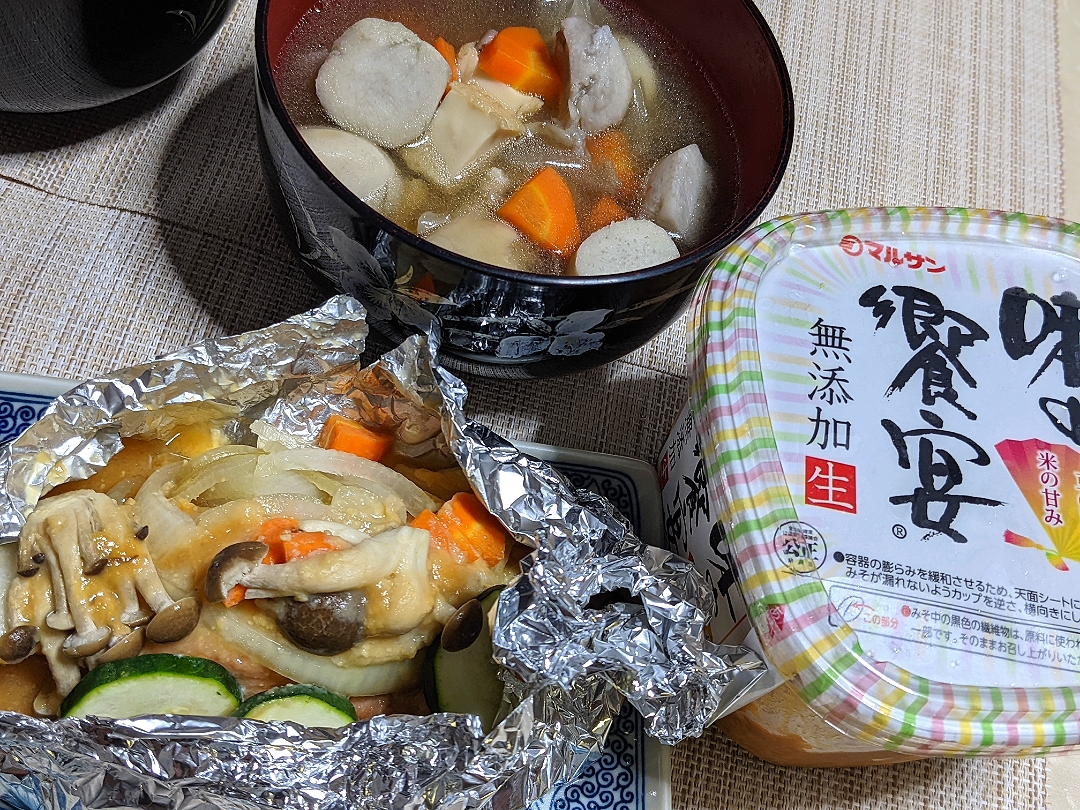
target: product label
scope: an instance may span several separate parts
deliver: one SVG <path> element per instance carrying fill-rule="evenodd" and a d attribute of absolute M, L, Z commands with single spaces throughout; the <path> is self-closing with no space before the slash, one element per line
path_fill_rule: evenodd
<path fill-rule="evenodd" d="M 692 415 L 687 404 L 677 419 L 661 453 L 658 470 L 661 485 L 667 535 L 672 550 L 691 561 L 704 576 L 716 600 L 718 612 L 708 626 L 712 639 L 718 643 L 736 644 L 744 639 L 748 629 L 745 606 L 735 578 L 735 571 L 724 530 L 717 518 L 717 509 L 709 497 L 701 440 L 694 427 Z"/>
<path fill-rule="evenodd" d="M 779 527 L 773 544 L 778 563 L 795 573 L 822 577 L 839 614 L 858 634 L 862 649 L 870 659 L 893 662 L 925 677 L 957 683 L 1022 686 L 1075 684 L 1080 655 L 1080 312 L 1080 262 L 1069 256 L 1019 246 L 974 244 L 945 240 L 874 242 L 851 233 L 829 248 L 800 249 L 797 245 L 763 277 L 757 300 L 758 334 L 769 413 L 799 522 Z"/>

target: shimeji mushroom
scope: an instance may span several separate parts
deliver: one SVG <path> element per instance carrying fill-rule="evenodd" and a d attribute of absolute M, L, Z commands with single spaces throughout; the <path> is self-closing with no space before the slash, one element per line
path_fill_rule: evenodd
<path fill-rule="evenodd" d="M 379 602 L 394 606 L 392 610 L 373 612 L 369 601 L 367 614 L 362 619 L 369 634 L 396 635 L 415 629 L 436 608 L 438 594 L 430 579 L 427 562 L 430 537 L 426 531 L 409 527 L 399 527 L 367 539 L 358 544 L 339 551 L 332 551 L 278 564 L 259 563 L 266 548 L 262 543 L 239 543 L 222 550 L 211 564 L 205 583 L 206 597 L 212 601 L 222 601 L 234 585 L 245 586 L 247 599 L 292 597 L 304 600 L 316 594 L 332 594 L 378 588 Z"/>
<path fill-rule="evenodd" d="M 9 594 L 7 614 L 9 632 L 0 639 L 0 653 L 6 644 L 19 653 L 26 640 L 25 624 L 38 628 L 40 648 L 48 660 L 61 696 L 78 682 L 79 666 L 70 659 L 89 659 L 96 661 L 138 653 L 143 637 L 162 642 L 179 640 L 193 630 L 199 619 L 199 604 L 192 596 L 176 601 L 166 592 L 154 565 L 118 506 L 108 496 L 92 491 L 76 491 L 45 500 L 30 514 L 19 539 L 19 582 L 16 594 Z M 101 598 L 101 580 L 94 579 L 108 566 L 114 566 L 118 575 L 110 578 L 115 591 Z M 48 569 L 48 583 L 42 583 L 36 576 L 43 565 Z M 146 630 L 129 639 L 132 628 L 144 626 Z M 150 609 L 143 609 L 140 597 Z"/>
<path fill-rule="evenodd" d="M 8 587 L 5 616 L 9 629 L 0 640 L 0 657 L 6 663 L 16 663 L 39 649 L 47 659 L 58 694 L 67 694 L 82 677 L 81 669 L 74 660 L 60 652 L 68 631 L 55 629 L 47 624 L 46 618 L 54 612 L 53 594 L 47 583 L 41 588 L 37 577 L 24 575 L 15 578 Z M 49 694 L 41 694 L 34 707 L 42 706 L 39 714 L 55 713 L 45 709 L 58 707 L 59 699 Z"/>

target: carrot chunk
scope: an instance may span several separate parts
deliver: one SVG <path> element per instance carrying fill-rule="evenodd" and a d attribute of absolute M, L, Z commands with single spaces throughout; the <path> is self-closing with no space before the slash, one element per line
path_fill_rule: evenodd
<path fill-rule="evenodd" d="M 621 186 L 621 199 L 632 200 L 637 194 L 639 183 L 635 160 L 627 136 L 619 130 L 607 130 L 590 136 L 586 140 L 586 147 L 593 161 L 598 165 L 610 164 Z"/>
<path fill-rule="evenodd" d="M 627 218 L 628 214 L 616 201 L 609 196 L 601 197 L 590 211 L 585 222 L 585 232 L 590 234 L 613 223 Z"/>
<path fill-rule="evenodd" d="M 262 560 L 262 564 L 278 564 L 285 561 L 285 554 L 282 542 L 283 535 L 298 530 L 299 524 L 294 518 L 284 517 L 275 517 L 267 520 L 262 524 L 256 537 L 256 541 L 265 543 L 268 547 L 268 551 Z"/>
<path fill-rule="evenodd" d="M 572 194 L 564 179 L 554 168 L 547 166 L 516 191 L 498 210 L 498 215 L 515 227 L 536 244 L 559 255 L 568 255 L 576 249 L 580 241 L 580 233 Z"/>
<path fill-rule="evenodd" d="M 415 528 L 428 530 L 433 545 L 445 552 L 452 552 L 456 545 L 451 538 L 449 528 L 440 516 L 427 509 L 415 517 L 411 524 Z"/>
<path fill-rule="evenodd" d="M 342 451 L 378 462 L 389 450 L 395 441 L 393 436 L 372 430 L 358 422 L 336 414 L 330 417 L 325 424 L 319 438 L 319 445 L 324 448 Z"/>
<path fill-rule="evenodd" d="M 299 529 L 299 523 L 295 518 L 287 517 L 274 517 L 266 520 L 260 527 L 257 539 L 262 542 L 269 538 L 278 539 L 282 533 L 287 532 L 295 531 Z"/>
<path fill-rule="evenodd" d="M 491 42 L 479 54 L 479 68 L 493 78 L 499 80 L 521 92 L 542 97 L 547 103 L 554 103 L 562 92 L 563 82 L 560 71 L 537 29 L 526 27 L 508 27 L 499 32 Z"/>
<path fill-rule="evenodd" d="M 447 502 L 453 527 L 460 538 L 459 544 L 468 546 L 471 551 L 489 565 L 494 566 L 504 558 L 509 537 L 504 527 L 486 508 L 483 504 L 472 492 L 457 494 Z"/>
<path fill-rule="evenodd" d="M 488 511 L 472 492 L 456 494 L 435 513 L 426 510 L 413 520 L 412 527 L 429 530 L 433 545 L 447 552 L 459 551 L 467 563 L 482 559 L 490 566 L 498 564 L 505 556 L 509 535 L 498 520 Z"/>
<path fill-rule="evenodd" d="M 294 532 L 283 537 L 282 542 L 285 561 L 288 562 L 316 554 L 342 550 L 346 544 L 322 532 Z"/>
<path fill-rule="evenodd" d="M 432 44 L 448 63 L 451 70 L 451 75 L 447 87 L 454 82 L 458 81 L 459 75 L 456 58 L 456 53 L 454 48 L 447 40 L 440 36 Z"/>
<path fill-rule="evenodd" d="M 239 604 L 244 600 L 247 590 L 245 586 L 239 584 L 234 586 L 228 591 L 227 596 L 223 603 L 224 607 L 230 608 Z"/>

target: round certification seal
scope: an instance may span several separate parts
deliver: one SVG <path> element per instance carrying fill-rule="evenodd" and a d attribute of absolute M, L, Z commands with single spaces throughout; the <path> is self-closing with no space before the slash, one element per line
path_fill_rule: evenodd
<path fill-rule="evenodd" d="M 773 543 L 775 553 L 785 568 L 792 573 L 799 575 L 810 575 L 819 569 L 824 563 L 827 556 L 827 548 L 823 537 L 819 531 L 809 524 L 801 521 L 789 521 L 780 525 L 775 532 Z"/>

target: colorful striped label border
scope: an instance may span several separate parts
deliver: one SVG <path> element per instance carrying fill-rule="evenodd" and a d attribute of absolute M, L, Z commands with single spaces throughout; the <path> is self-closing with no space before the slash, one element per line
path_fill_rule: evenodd
<path fill-rule="evenodd" d="M 794 684 L 808 704 L 835 728 L 884 748 L 922 755 L 1029 754 L 1080 744 L 1080 673 L 1077 688 L 978 687 L 927 680 L 892 664 L 873 662 L 862 655 L 856 633 L 839 617 L 820 580 L 781 567 L 772 551 L 772 535 L 781 524 L 797 518 L 772 429 L 757 342 L 757 295 L 761 279 L 793 243 L 818 243 L 827 234 L 956 236 L 985 244 L 1012 243 L 1080 256 L 1080 225 L 1035 216 L 968 209 L 891 208 L 842 210 L 778 218 L 760 226 L 723 252 L 696 290 L 689 328 L 691 407 L 702 439 L 712 495 L 727 526 L 748 611 L 773 665 Z"/>

